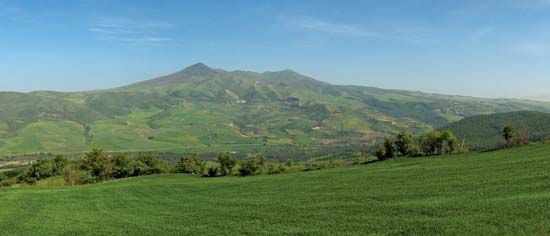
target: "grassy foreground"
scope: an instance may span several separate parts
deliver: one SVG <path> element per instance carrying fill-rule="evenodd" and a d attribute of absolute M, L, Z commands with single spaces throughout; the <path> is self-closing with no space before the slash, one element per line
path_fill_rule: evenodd
<path fill-rule="evenodd" d="M 405 235 L 417 234 L 460 235 L 516 235 L 520 234 L 539 235 L 550 235 L 550 144 L 541 144 L 497 152 L 428 158 L 393 160 L 366 166 L 269 176 L 213 178 L 204 178 L 182 175 L 151 176 L 80 187 L 32 187 L 0 189 L 0 227 L 3 235 L 247 235 L 359 235 L 372 234 Z"/>

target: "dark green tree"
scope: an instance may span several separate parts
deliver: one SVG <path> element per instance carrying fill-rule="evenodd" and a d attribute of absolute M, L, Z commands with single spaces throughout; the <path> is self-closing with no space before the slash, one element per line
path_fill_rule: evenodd
<path fill-rule="evenodd" d="M 117 155 L 112 159 L 113 165 L 113 177 L 116 178 L 125 178 L 129 177 L 134 176 L 135 168 L 135 161 L 127 156 L 125 155 Z"/>
<path fill-rule="evenodd" d="M 377 150 L 375 154 L 379 161 L 384 161 L 386 158 L 386 150 L 384 146 L 385 145 L 380 145 Z"/>
<path fill-rule="evenodd" d="M 515 136 L 515 129 L 510 125 L 506 125 L 503 130 L 503 134 L 502 134 L 507 143 L 507 145 L 509 145 L 513 142 L 512 141 Z"/>
<path fill-rule="evenodd" d="M 176 168 L 176 172 L 181 173 L 200 174 L 204 174 L 206 171 L 206 163 L 200 159 L 198 157 L 195 153 L 189 157 L 185 158 L 183 158 L 177 163 Z"/>
<path fill-rule="evenodd" d="M 389 138 L 385 138 L 383 145 L 385 150 L 385 159 L 389 159 L 395 157 L 396 153 L 396 148 L 393 141 Z"/>
<path fill-rule="evenodd" d="M 449 130 L 446 130 L 441 133 L 441 139 L 440 137 L 441 142 L 444 142 L 444 144 L 447 148 L 447 150 L 450 154 L 451 153 L 455 152 L 458 148 L 458 143 L 459 143 L 458 139 L 454 134 L 453 132 Z"/>
<path fill-rule="evenodd" d="M 113 171 L 113 166 L 111 158 L 101 149 L 93 149 L 93 150 L 85 154 L 84 158 L 81 160 L 80 165 L 81 169 L 88 171 L 95 177 L 97 181 L 103 181 L 111 179 Z"/>
<path fill-rule="evenodd" d="M 416 144 L 412 133 L 410 132 L 400 132 L 396 137 L 395 143 L 396 149 L 399 155 L 404 156 L 411 156 L 413 155 L 416 148 Z"/>
<path fill-rule="evenodd" d="M 220 165 L 220 171 L 223 176 L 230 175 L 233 173 L 233 170 L 236 165 L 238 161 L 234 158 L 225 153 L 222 153 L 218 158 L 218 162 Z"/>

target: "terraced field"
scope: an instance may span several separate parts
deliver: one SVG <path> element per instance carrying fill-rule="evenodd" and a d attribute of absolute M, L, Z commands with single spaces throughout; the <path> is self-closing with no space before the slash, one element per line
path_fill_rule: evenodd
<path fill-rule="evenodd" d="M 474 153 L 430 158 L 398 159 L 363 166 L 267 176 L 242 177 L 203 178 L 187 175 L 165 175 L 144 177 L 78 187 L 20 187 L 0 189 L 0 228 L 3 235 L 266 235 L 364 235 L 368 234 L 389 235 L 550 235 L 550 144 L 538 144 L 521 148 L 478 154 Z"/>

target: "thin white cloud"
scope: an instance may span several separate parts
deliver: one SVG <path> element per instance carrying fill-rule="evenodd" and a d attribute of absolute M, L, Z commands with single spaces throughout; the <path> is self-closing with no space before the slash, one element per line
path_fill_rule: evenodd
<path fill-rule="evenodd" d="M 430 42 L 433 32 L 427 28 L 419 25 L 405 23 L 373 27 L 367 27 L 362 25 L 338 22 L 315 18 L 307 16 L 301 16 L 282 14 L 278 19 L 285 29 L 294 32 L 315 32 L 321 34 L 332 36 L 363 38 L 396 41 L 411 43 L 415 44 L 419 43 Z M 298 47 L 306 47 L 317 46 L 325 41 L 322 37 L 316 39 L 309 36 L 298 43 Z"/>
<path fill-rule="evenodd" d="M 281 18 L 282 22 L 288 26 L 305 30 L 312 31 L 334 35 L 348 36 L 359 37 L 380 37 L 380 34 L 376 32 L 368 30 L 358 26 L 349 24 L 339 23 L 307 17 L 299 16 L 301 17 L 283 15 Z"/>
<path fill-rule="evenodd" d="M 107 28 L 123 28 L 128 29 L 126 28 L 141 29 L 161 29 L 172 28 L 176 26 L 170 23 L 158 21 L 141 21 L 125 18 L 114 18 L 104 17 L 96 20 L 95 25 L 96 27 Z"/>
<path fill-rule="evenodd" d="M 176 41 L 174 38 L 165 36 L 166 32 L 167 31 L 176 27 L 176 25 L 169 22 L 136 20 L 127 18 L 116 18 L 104 17 L 96 19 L 89 31 L 96 35 L 98 39 L 106 41 L 112 41 L 131 44 L 159 44 Z"/>

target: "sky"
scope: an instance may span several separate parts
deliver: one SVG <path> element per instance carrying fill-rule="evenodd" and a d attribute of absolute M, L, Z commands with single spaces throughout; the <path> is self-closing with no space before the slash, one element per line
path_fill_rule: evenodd
<path fill-rule="evenodd" d="M 152 0 L 148 1 L 80 0 L 34 1 L 0 0 L 0 90 L 25 92 L 39 90 L 78 91 L 117 87 L 175 72 L 195 63 L 202 62 L 212 67 L 230 70 L 272 71 L 291 69 L 320 80 L 336 84 L 348 84 L 493 98 L 550 98 L 550 0 L 460 0 L 452 1 L 430 0 L 348 0 L 344 1 L 302 0 L 264 1 L 260 0 L 176 1 Z"/>

